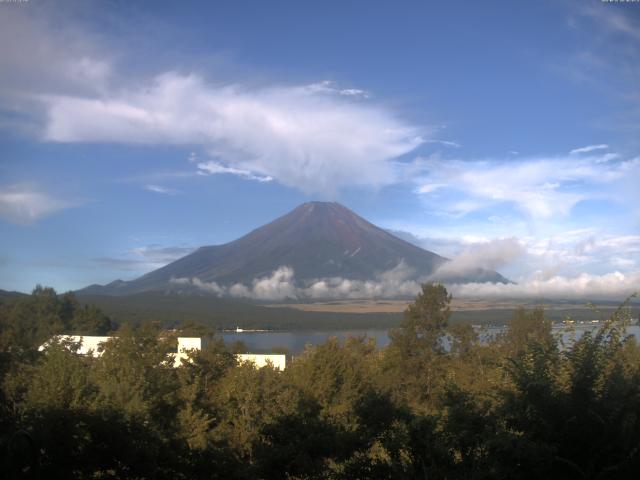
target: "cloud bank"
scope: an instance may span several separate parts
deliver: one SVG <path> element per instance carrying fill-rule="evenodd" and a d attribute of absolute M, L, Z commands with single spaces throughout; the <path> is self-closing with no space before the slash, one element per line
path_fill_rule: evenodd
<path fill-rule="evenodd" d="M 378 298 L 415 295 L 419 291 L 420 283 L 412 279 L 414 272 L 402 262 L 398 266 L 388 271 L 380 273 L 376 278 L 368 281 L 356 280 L 336 277 L 317 279 L 303 284 L 296 281 L 294 270 L 288 266 L 282 266 L 277 269 L 267 276 L 255 279 L 249 286 L 239 283 L 226 287 L 214 282 L 204 282 L 196 277 L 190 278 L 171 278 L 171 283 L 176 286 L 190 286 L 215 295 L 263 300 L 306 299 L 337 299 Z"/>
<path fill-rule="evenodd" d="M 534 279 L 516 284 L 473 283 L 452 285 L 449 288 L 454 296 L 464 298 L 528 299 L 551 299 L 555 300 L 574 299 L 594 301 L 599 300 L 622 300 L 632 294 L 640 291 L 640 272 L 626 273 L 616 272 L 599 275 L 595 275 L 584 273 L 574 277 L 556 276 L 549 278 Z"/>
<path fill-rule="evenodd" d="M 303 285 L 296 281 L 294 271 L 291 267 L 281 266 L 270 275 L 255 279 L 249 286 L 238 283 L 229 287 L 223 286 L 215 282 L 205 282 L 197 278 L 174 278 L 170 280 L 175 287 L 185 286 L 194 287 L 204 292 L 224 297 L 246 298 L 269 301 L 292 299 L 307 300 L 330 299 L 357 299 L 403 297 L 413 297 L 419 293 L 422 281 L 412 279 L 414 272 L 402 263 L 395 268 L 382 273 L 370 281 L 354 280 L 338 277 L 318 279 Z M 482 283 L 444 284 L 456 298 L 528 299 L 547 299 L 560 300 L 564 299 L 589 300 L 621 300 L 640 289 L 640 271 L 626 274 L 618 272 L 601 275 L 583 274 L 573 277 L 556 276 L 544 279 L 540 278 L 516 284 Z"/>

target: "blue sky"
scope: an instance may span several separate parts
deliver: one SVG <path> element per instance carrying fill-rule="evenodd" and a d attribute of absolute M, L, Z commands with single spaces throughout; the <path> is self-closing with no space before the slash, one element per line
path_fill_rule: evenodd
<path fill-rule="evenodd" d="M 38 282 L 62 291 L 141 275 L 201 246 L 228 242 L 309 200 L 336 200 L 375 223 L 454 260 L 454 265 L 494 268 L 518 282 L 518 288 L 476 285 L 456 290 L 460 294 L 512 295 L 581 294 L 596 297 L 620 297 L 640 287 L 640 206 L 637 179 L 640 172 L 640 3 L 610 3 L 582 1 L 390 2 L 47 2 L 0 3 L 0 289 L 28 291 Z"/>

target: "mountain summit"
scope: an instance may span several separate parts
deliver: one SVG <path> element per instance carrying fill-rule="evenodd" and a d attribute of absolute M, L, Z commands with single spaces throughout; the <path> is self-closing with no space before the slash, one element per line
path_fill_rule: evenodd
<path fill-rule="evenodd" d="M 371 280 L 400 266 L 409 271 L 415 280 L 425 279 L 437 273 L 438 268 L 449 260 L 409 243 L 372 224 L 340 204 L 325 202 L 309 202 L 299 206 L 287 214 L 227 244 L 202 247 L 182 258 L 130 282 L 113 282 L 109 285 L 88 287 L 80 292 L 113 295 L 121 295 L 154 290 L 172 289 L 177 280 L 195 280 L 198 284 L 213 283 L 224 287 L 237 284 L 250 285 L 257 279 L 267 277 L 281 267 L 287 267 L 295 273 L 295 280 L 305 285 L 318 280 L 335 278 L 363 281 Z M 463 282 L 508 282 L 499 273 L 487 270 L 477 269 L 460 278 L 432 278 L 437 280 Z"/>

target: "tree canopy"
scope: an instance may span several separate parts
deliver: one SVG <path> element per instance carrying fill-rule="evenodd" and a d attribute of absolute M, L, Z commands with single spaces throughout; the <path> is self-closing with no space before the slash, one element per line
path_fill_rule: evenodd
<path fill-rule="evenodd" d="M 332 339 L 308 348 L 283 371 L 236 363 L 232 345 L 227 345 L 211 331 L 195 324 L 184 325 L 184 331 L 209 336 L 209 341 L 180 368 L 173 368 L 166 355 L 171 347 L 159 323 L 117 327 L 97 307 L 80 305 L 72 294 L 59 295 L 50 288 L 37 287 L 31 296 L 0 303 L 0 450 L 8 478 L 121 479 L 262 479 L 569 478 L 636 478 L 640 465 L 640 346 L 625 331 L 631 316 L 623 307 L 597 329 L 566 345 L 559 343 L 542 309 L 516 311 L 504 333 L 483 339 L 470 325 L 449 325 L 451 297 L 442 285 L 426 283 L 413 303 L 408 306 L 402 323 L 390 333 L 391 345 L 380 349 L 371 338 Z M 72 345 L 54 341 L 41 353 L 36 347 L 56 333 L 103 333 L 116 332 L 101 358 L 78 355 Z"/>

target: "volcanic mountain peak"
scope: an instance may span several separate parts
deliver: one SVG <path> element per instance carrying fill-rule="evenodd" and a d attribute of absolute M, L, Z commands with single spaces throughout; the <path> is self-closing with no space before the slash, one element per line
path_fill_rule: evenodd
<path fill-rule="evenodd" d="M 415 281 L 430 278 L 447 259 L 409 243 L 372 224 L 342 205 L 334 202 L 309 202 L 301 205 L 290 212 L 234 241 L 223 245 L 203 247 L 184 257 L 134 280 L 106 286 L 99 292 L 92 286 L 92 293 L 119 295 L 152 290 L 165 290 L 175 287 L 176 282 L 212 286 L 214 293 L 234 285 L 250 285 L 285 266 L 298 284 L 308 286 L 321 279 L 345 279 L 363 282 L 372 280 L 402 265 L 405 277 L 408 271 Z M 478 269 L 468 275 L 453 279 L 457 282 L 479 281 L 506 282 L 505 278 L 493 271 Z"/>
<path fill-rule="evenodd" d="M 290 212 L 270 223 L 251 232 L 247 235 L 231 243 L 252 241 L 262 245 L 285 245 L 301 247 L 304 242 L 323 240 L 344 248 L 345 251 L 351 252 L 373 242 L 375 238 L 384 237 L 395 238 L 362 218 L 339 203 L 314 201 L 302 204 Z"/>

